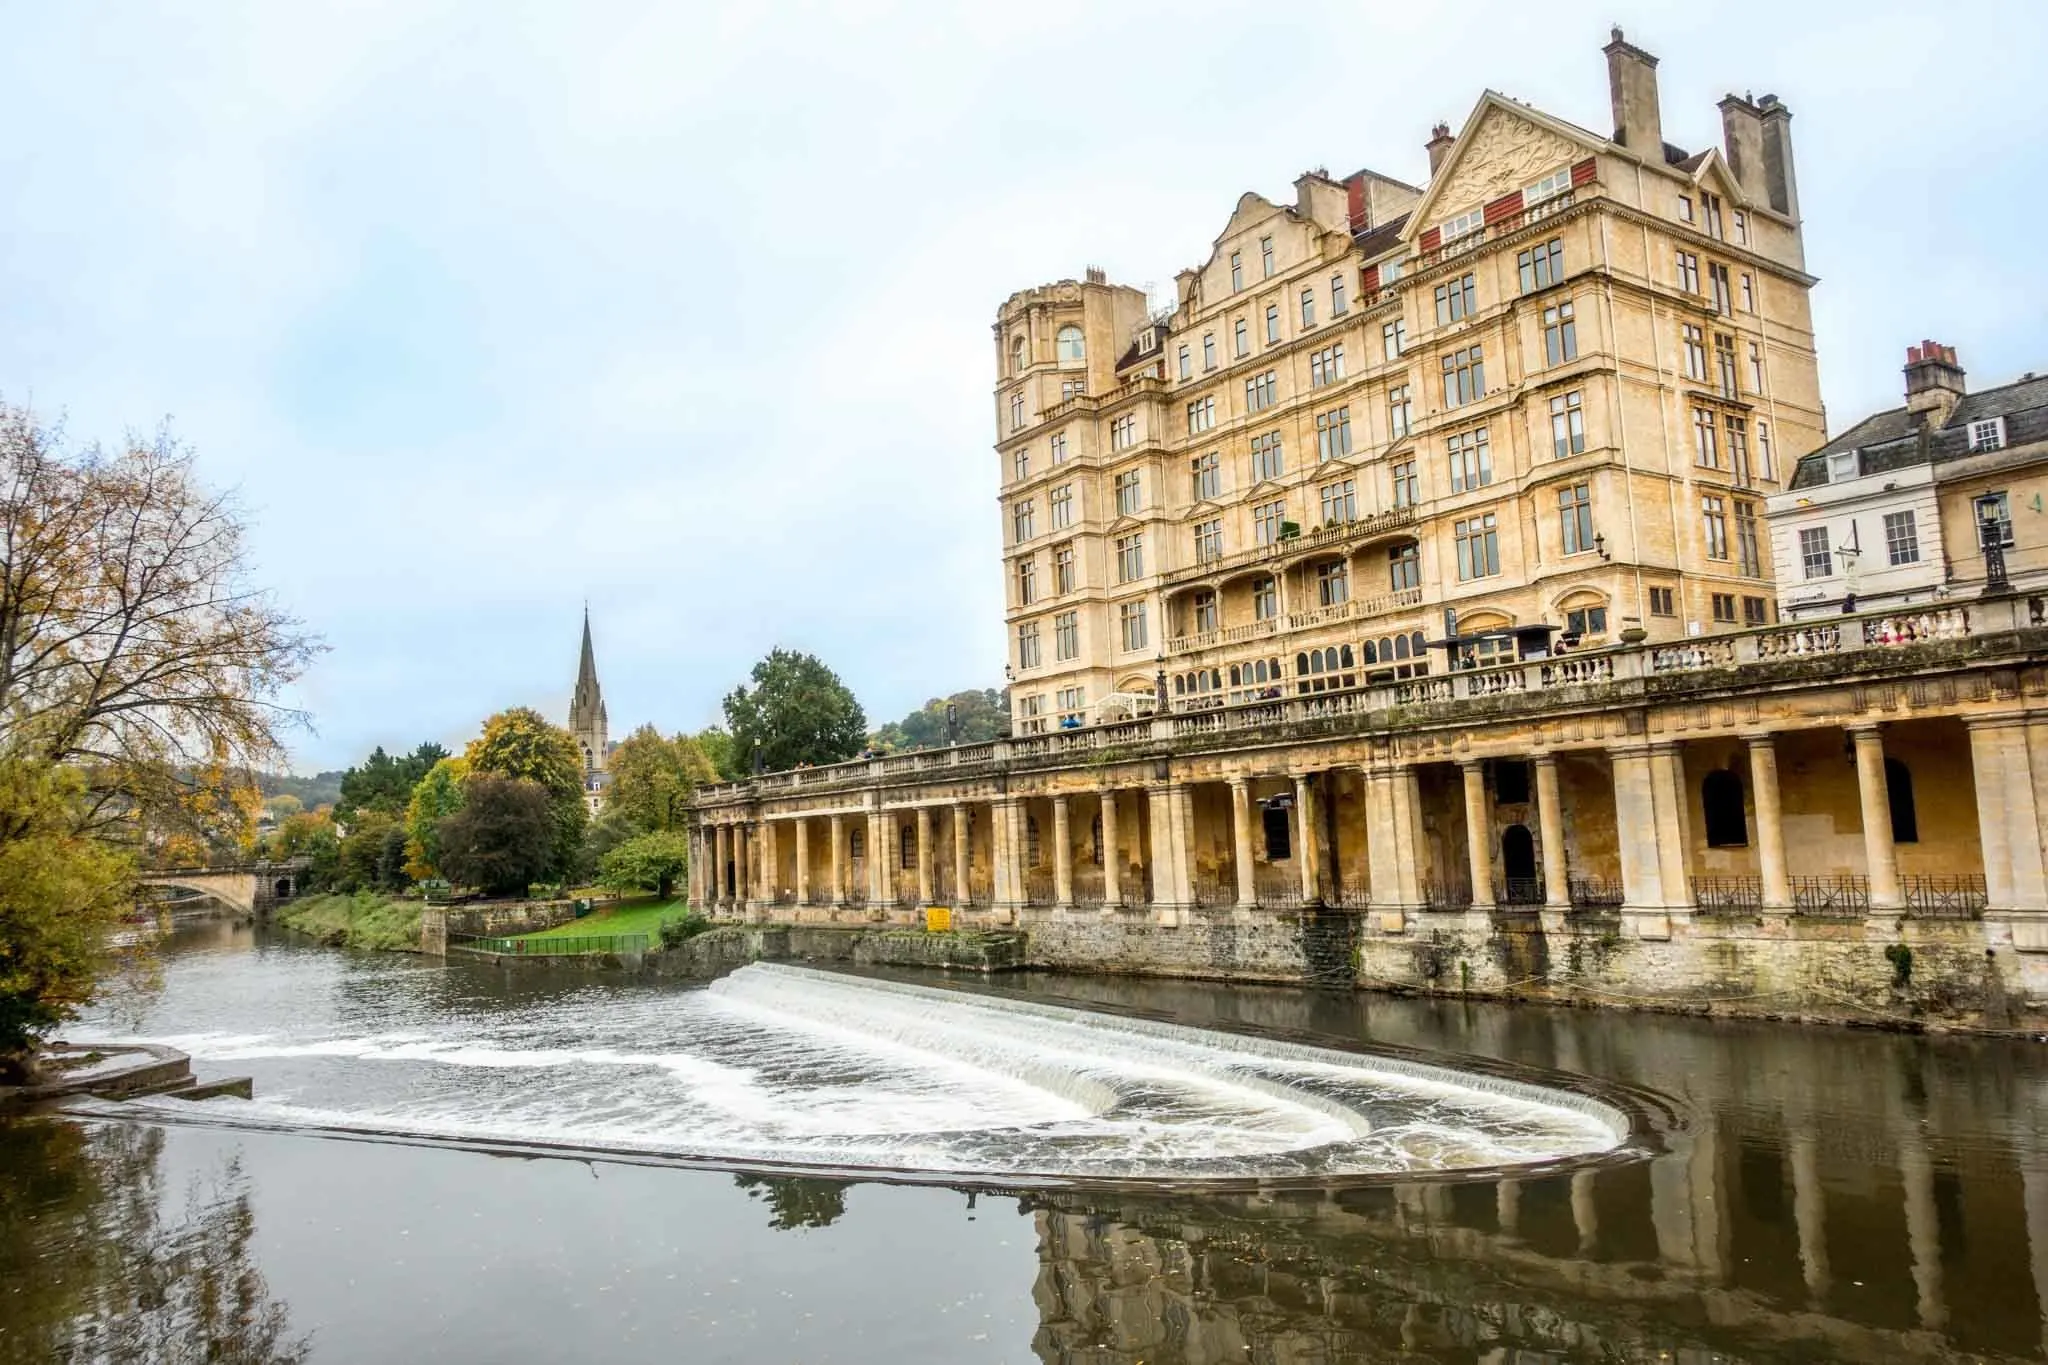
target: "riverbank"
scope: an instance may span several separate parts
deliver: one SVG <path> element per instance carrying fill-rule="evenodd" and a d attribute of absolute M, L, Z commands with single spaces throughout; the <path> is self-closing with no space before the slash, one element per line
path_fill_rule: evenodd
<path fill-rule="evenodd" d="M 323 944 L 364 950 L 419 952 L 422 904 L 414 901 L 395 901 L 366 891 L 352 894 L 336 893 L 311 897 L 279 908 L 274 921 L 281 927 L 310 937 Z"/>

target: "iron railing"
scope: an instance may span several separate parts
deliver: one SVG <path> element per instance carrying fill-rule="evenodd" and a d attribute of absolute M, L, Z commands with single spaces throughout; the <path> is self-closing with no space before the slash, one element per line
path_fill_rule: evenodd
<path fill-rule="evenodd" d="M 1260 909 L 1290 909 L 1299 907 L 1305 902 L 1298 874 L 1286 876 L 1282 870 L 1268 870 L 1254 874 L 1254 904 Z"/>
<path fill-rule="evenodd" d="M 1972 874 L 1949 876 L 1914 875 L 1901 879 L 1909 914 L 1915 918 L 1975 919 L 1981 917 L 1988 904 L 1988 891 L 1985 876 Z"/>
<path fill-rule="evenodd" d="M 1839 874 L 1833 875 L 1794 877 L 1790 879 L 1794 915 L 1811 918 L 1861 918 L 1868 912 L 1870 903 L 1868 878 L 1860 875 Z"/>
<path fill-rule="evenodd" d="M 849 887 L 841 903 L 847 907 L 856 908 L 866 908 L 869 898 L 864 880 L 860 880 L 854 885 Z"/>
<path fill-rule="evenodd" d="M 1457 910 L 1468 909 L 1473 903 L 1472 889 L 1469 880 L 1431 876 L 1422 880 L 1421 891 L 1424 908 L 1431 910 Z"/>
<path fill-rule="evenodd" d="M 1056 886 L 1053 872 L 1034 870 L 1025 874 L 1024 881 L 1024 903 L 1031 906 L 1050 906 L 1056 903 Z"/>
<path fill-rule="evenodd" d="M 501 956 L 526 957 L 551 957 L 639 953 L 646 951 L 651 936 L 644 933 L 604 935 L 519 937 L 498 937 L 448 934 L 448 948 L 455 950 Z"/>
<path fill-rule="evenodd" d="M 1106 879 L 1103 869 L 1091 866 L 1075 869 L 1071 875 L 1071 891 L 1073 905 L 1098 908 L 1104 903 L 1106 892 Z"/>
<path fill-rule="evenodd" d="M 1196 878 L 1191 888 L 1193 903 L 1199 908 L 1224 908 L 1233 906 L 1236 901 L 1234 885 L 1227 886 L 1215 878 Z"/>
<path fill-rule="evenodd" d="M 970 878 L 966 895 L 961 898 L 964 904 L 973 908 L 989 908 L 993 902 L 991 885 L 986 878 Z"/>
<path fill-rule="evenodd" d="M 1364 884 L 1341 881 L 1325 895 L 1326 903 L 1343 909 L 1364 910 L 1370 908 L 1371 902 L 1369 887 Z"/>
<path fill-rule="evenodd" d="M 790 889 L 784 889 L 776 892 L 773 898 L 773 903 L 777 905 L 793 905 L 797 903 L 797 895 L 795 891 Z"/>
<path fill-rule="evenodd" d="M 1703 876 L 1691 878 L 1691 884 L 1696 913 L 1709 916 L 1747 916 L 1760 915 L 1763 905 L 1763 891 L 1761 878 L 1741 876 Z"/>
<path fill-rule="evenodd" d="M 1587 916 L 1614 914 L 1625 903 L 1625 890 L 1620 880 L 1596 877 L 1569 877 L 1568 882 L 1568 894 L 1571 912 L 1576 915 Z"/>
<path fill-rule="evenodd" d="M 919 883 L 917 874 L 913 872 L 908 874 L 899 874 L 894 887 L 895 903 L 900 907 L 916 905 L 919 901 Z"/>
<path fill-rule="evenodd" d="M 1540 878 L 1505 878 L 1496 883 L 1496 905 L 1503 907 L 1523 908 L 1540 906 L 1544 900 L 1544 884 Z"/>

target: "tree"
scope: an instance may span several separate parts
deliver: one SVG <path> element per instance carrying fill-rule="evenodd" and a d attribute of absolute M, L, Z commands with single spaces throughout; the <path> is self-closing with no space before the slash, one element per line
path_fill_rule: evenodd
<path fill-rule="evenodd" d="M 393 816 L 403 815 L 415 785 L 448 753 L 440 744 L 429 742 L 420 745 L 409 755 L 393 758 L 380 747 L 376 748 L 362 766 L 347 770 L 341 779 L 339 799 L 336 806 L 337 819 L 348 825 L 361 811 L 370 810 Z"/>
<path fill-rule="evenodd" d="M 737 780 L 744 775 L 735 765 L 735 752 L 731 733 L 722 727 L 714 725 L 705 728 L 692 737 L 721 781 Z"/>
<path fill-rule="evenodd" d="M 680 826 L 691 792 L 701 782 L 716 781 L 717 773 L 694 739 L 682 735 L 665 739 L 650 725 L 642 725 L 614 748 L 606 766 L 610 779 L 606 792 L 606 810 L 623 812 L 643 831 L 667 831 Z"/>
<path fill-rule="evenodd" d="M 367 890 L 400 891 L 412 880 L 406 871 L 406 834 L 404 826 L 394 817 L 381 811 L 365 811 L 358 815 L 356 823 L 340 841 L 335 885 L 345 891 Z"/>
<path fill-rule="evenodd" d="M 933 698 L 899 722 L 886 723 L 870 737 L 871 747 L 889 751 L 943 746 L 949 743 L 979 744 L 1007 736 L 1010 722 L 1006 694 L 995 689 L 961 691 L 944 698 Z M 948 705 L 955 710 L 950 735 L 946 715 Z"/>
<path fill-rule="evenodd" d="M 529 708 L 513 708 L 488 718 L 479 737 L 465 751 L 472 785 L 479 777 L 492 776 L 535 782 L 549 794 L 554 815 L 553 833 L 546 849 L 548 860 L 540 875 L 567 871 L 573 866 L 588 817 L 583 788 L 584 762 L 582 752 L 573 737 Z"/>
<path fill-rule="evenodd" d="M 544 879 L 555 866 L 552 842 L 557 822 L 554 797 L 540 783 L 473 772 L 466 784 L 464 807 L 440 823 L 440 869 L 454 883 L 475 887 L 494 895 L 522 893 L 529 884 Z"/>
<path fill-rule="evenodd" d="M 9 1020 L 0 1049 L 20 1049 L 27 1034 L 53 1025 L 87 998 L 106 949 L 97 917 L 129 888 L 112 884 L 128 861 L 108 843 L 131 849 L 181 833 L 240 841 L 252 834 L 253 771 L 282 765 L 281 731 L 304 718 L 277 700 L 318 650 L 297 623 L 250 584 L 244 530 L 234 503 L 199 484 L 192 455 L 161 432 L 111 455 L 95 446 L 74 452 L 24 410 L 0 406 L 0 795 L 0 875 L 15 880 L 0 890 L 0 1014 Z"/>
<path fill-rule="evenodd" d="M 467 759 L 460 757 L 447 757 L 438 761 L 414 787 L 406 809 L 405 824 L 407 836 L 407 872 L 417 880 L 437 876 L 440 845 L 439 823 L 462 807 L 464 800 L 464 783 L 469 771 Z"/>
<path fill-rule="evenodd" d="M 619 894 L 651 890 L 664 901 L 672 896 L 675 883 L 687 870 L 689 851 L 687 836 L 679 832 L 662 831 L 644 834 L 620 844 L 604 856 L 600 872 L 600 884 Z"/>
<path fill-rule="evenodd" d="M 860 705 L 838 677 L 814 656 L 776 648 L 751 670 L 752 687 L 741 685 L 725 697 L 723 706 L 733 743 L 735 762 L 749 772 L 756 766 L 770 770 L 843 761 L 856 755 L 865 743 L 866 721 Z"/>

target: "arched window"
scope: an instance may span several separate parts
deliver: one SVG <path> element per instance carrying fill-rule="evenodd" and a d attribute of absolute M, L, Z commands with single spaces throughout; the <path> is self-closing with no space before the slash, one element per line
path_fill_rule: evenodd
<path fill-rule="evenodd" d="M 1082 363 L 1085 359 L 1085 344 L 1082 330 L 1079 326 L 1069 325 L 1059 329 L 1056 335 L 1056 351 L 1058 362 L 1064 365 Z"/>
<path fill-rule="evenodd" d="M 1296 675 L 1305 675 L 1311 671 L 1309 657 L 1305 651 L 1297 654 Z"/>
<path fill-rule="evenodd" d="M 1229 668 L 1229 682 L 1232 687 L 1237 687 L 1241 685 L 1240 666 L 1233 663 Z"/>
<path fill-rule="evenodd" d="M 1340 655 L 1341 659 L 1340 667 L 1350 668 L 1355 665 L 1355 655 L 1351 645 L 1346 644 L 1341 647 Z"/>
<path fill-rule="evenodd" d="M 1901 760 L 1887 757 L 1884 764 L 1893 843 L 1918 843 L 1917 813 L 1910 770 Z"/>
<path fill-rule="evenodd" d="M 1393 657 L 1398 660 L 1405 660 L 1411 657 L 1410 641 L 1407 636 L 1396 637 L 1393 643 Z"/>
<path fill-rule="evenodd" d="M 1372 665 L 1378 662 L 1378 652 L 1374 641 L 1368 640 L 1363 643 L 1364 662 L 1368 665 Z"/>
<path fill-rule="evenodd" d="M 1702 782 L 1701 797 L 1707 844 L 1710 848 L 1747 847 L 1748 840 L 1741 779 L 1731 771 L 1717 770 L 1707 774 Z"/>
<path fill-rule="evenodd" d="M 1011 345 L 1011 360 L 1013 374 L 1021 374 L 1026 367 L 1026 338 L 1020 334 L 1013 338 Z"/>
<path fill-rule="evenodd" d="M 1181 696 L 1185 694 L 1185 688 L 1186 680 L 1184 675 L 1176 675 L 1174 678 L 1174 691 L 1176 696 Z"/>
<path fill-rule="evenodd" d="M 864 831 L 858 828 L 848 831 L 848 848 L 850 859 L 862 859 L 864 855 Z"/>

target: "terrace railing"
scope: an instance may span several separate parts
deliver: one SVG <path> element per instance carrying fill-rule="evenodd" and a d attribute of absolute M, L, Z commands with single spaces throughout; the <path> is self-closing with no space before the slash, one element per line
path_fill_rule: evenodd
<path fill-rule="evenodd" d="M 1985 877 L 1977 874 L 1948 876 L 1912 875 L 1901 879 L 1909 916 L 1921 919 L 1975 919 L 1981 917 L 1989 902 Z"/>
<path fill-rule="evenodd" d="M 448 948 L 452 951 L 511 957 L 559 957 L 593 955 L 623 955 L 646 952 L 651 937 L 644 933 L 574 936 L 500 937 L 452 934 L 448 934 Z"/>
<path fill-rule="evenodd" d="M 1832 875 L 1794 877 L 1790 879 L 1794 914 L 1801 917 L 1823 919 L 1861 918 L 1867 914 L 1870 902 L 1868 878 L 1860 875 L 1838 874 Z"/>
<path fill-rule="evenodd" d="M 1703 876 L 1693 878 L 1691 882 L 1696 913 L 1709 916 L 1738 917 L 1760 915 L 1763 907 L 1763 891 L 1761 878 L 1742 876 Z"/>

